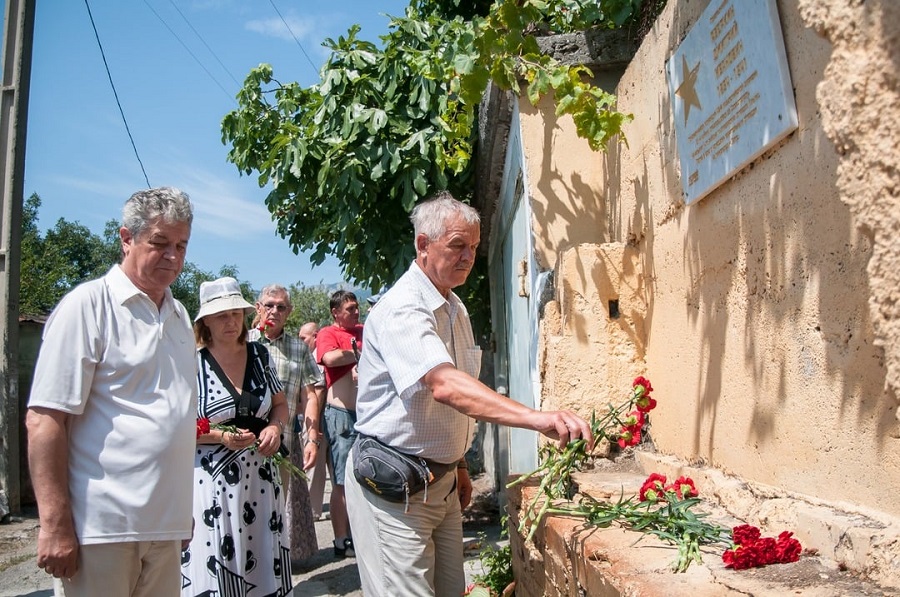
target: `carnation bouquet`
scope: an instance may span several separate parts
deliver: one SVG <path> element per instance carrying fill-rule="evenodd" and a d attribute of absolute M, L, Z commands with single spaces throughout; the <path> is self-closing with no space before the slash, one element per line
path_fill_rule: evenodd
<path fill-rule="evenodd" d="M 506 486 L 512 487 L 532 477 L 540 476 L 539 490 L 523 510 L 518 532 L 528 531 L 526 541 L 531 539 L 540 520 L 547 515 L 578 516 L 591 526 L 606 527 L 616 524 L 621 527 L 653 535 L 678 548 L 678 555 L 672 567 L 675 572 L 685 572 L 692 562 L 702 562 L 700 547 L 704 545 L 732 543 L 721 556 L 725 566 L 736 570 L 776 563 L 796 562 L 802 550 L 800 543 L 786 530 L 776 538 L 763 538 L 756 527 L 742 525 L 730 530 L 704 520 L 708 514 L 692 510 L 701 502 L 693 480 L 683 475 L 670 484 L 664 475 L 653 473 L 644 481 L 637 496 L 624 497 L 624 490 L 617 502 L 606 502 L 581 494 L 575 503 L 576 491 L 571 477 L 591 456 L 584 438 L 570 443 L 562 450 L 552 444 L 547 444 L 541 449 L 542 461 L 536 470 L 521 476 Z M 652 386 L 645 377 L 636 377 L 629 397 L 619 406 L 610 405 L 603 417 L 591 416 L 591 429 L 596 443 L 603 439 L 615 441 L 622 449 L 639 444 L 650 411 L 658 404 L 651 396 Z"/>
<path fill-rule="evenodd" d="M 291 462 L 289 457 L 285 452 L 277 451 L 264 459 L 277 467 L 283 467 L 293 475 L 304 480 L 308 480 L 306 473 Z M 217 429 L 227 433 L 240 433 L 239 429 L 234 425 L 211 423 L 208 418 L 202 417 L 197 419 L 196 437 L 198 438 L 203 435 L 207 434 L 213 429 Z"/>

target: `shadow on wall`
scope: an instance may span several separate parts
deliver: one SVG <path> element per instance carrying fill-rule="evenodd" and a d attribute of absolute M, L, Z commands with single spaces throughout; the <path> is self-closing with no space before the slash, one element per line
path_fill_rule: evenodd
<path fill-rule="evenodd" d="M 561 127 L 553 109 L 552 98 L 544 97 L 536 107 L 525 101 L 520 102 L 520 111 L 523 117 L 534 117 L 543 120 L 543 136 L 540 141 L 541 153 L 546 158 L 541 161 L 541 169 L 534 180 L 535 173 L 531 172 L 530 185 L 536 195 L 544 197 L 545 201 L 531 201 L 532 221 L 535 238 L 553 238 L 556 245 L 552 247 L 554 255 L 546 258 L 557 258 L 566 250 L 583 243 L 601 244 L 608 241 L 605 224 L 607 204 L 604 197 L 597 195 L 597 181 L 602 175 L 585 176 L 570 164 L 559 164 L 555 159 L 570 159 L 573 155 L 572 149 L 556 148 L 559 142 L 555 138 Z M 590 326 L 578 320 L 583 314 L 577 312 L 568 314 L 576 319 L 567 327 L 579 344 L 587 344 L 589 340 L 586 331 Z M 585 159 L 587 163 L 599 164 L 598 155 L 589 150 L 584 141 L 585 156 L 579 155 L 577 159 Z M 543 262 L 539 266 L 544 269 L 550 269 L 559 264 Z M 581 271 L 581 284 L 587 283 L 588 273 Z M 542 253 L 538 250 L 535 254 L 540 261 Z"/>
<path fill-rule="evenodd" d="M 610 187 L 605 217 L 608 240 L 640 245 L 646 281 L 647 329 L 663 337 L 670 331 L 653 326 L 657 277 L 653 237 L 666 228 L 683 231 L 682 257 L 685 317 L 699 344 L 700 366 L 696 367 L 699 400 L 693 423 L 694 455 L 711 456 L 717 443 L 715 433 L 720 402 L 730 392 L 741 392 L 754 402 L 749 436 L 735 440 L 760 443 L 772 438 L 774 418 L 799 379 L 828 380 L 840 393 L 839 425 L 849 432 L 875 424 L 875 431 L 865 433 L 883 446 L 896 428 L 891 397 L 884 392 L 884 354 L 875 344 L 867 303 L 871 293 L 866 269 L 873 239 L 857 230 L 853 217 L 836 193 L 839 157 L 822 130 L 814 84 L 796 85 L 821 76 L 830 60 L 830 44 L 804 26 L 795 8 L 780 11 L 783 29 L 795 32 L 785 38 L 788 57 L 803 55 L 803 73 L 791 68 L 800 123 L 799 129 L 724 184 L 708 198 L 688 207 L 684 205 L 669 94 L 658 94 L 657 129 L 645 132 L 648 149 L 633 147 L 625 152 L 640 159 L 640 164 L 623 164 L 621 145 L 611 149 L 604 158 L 607 179 L 622 181 Z M 735 340 L 743 341 L 743 363 L 765 387 L 729 388 L 726 357 L 735 354 Z M 675 48 L 707 3 L 681 3 L 675 8 L 667 47 Z M 645 76 L 665 82 L 664 63 Z M 787 330 L 792 337 L 770 338 L 763 331 Z M 663 197 L 671 198 L 662 213 L 653 213 Z M 632 180 L 621 180 L 622 171 L 642 172 Z M 651 118 L 635 113 L 637 127 Z M 832 401 L 828 396 L 810 396 L 810 401 Z M 666 35 L 656 24 L 652 35 Z M 662 171 L 662 181 L 648 173 Z"/>

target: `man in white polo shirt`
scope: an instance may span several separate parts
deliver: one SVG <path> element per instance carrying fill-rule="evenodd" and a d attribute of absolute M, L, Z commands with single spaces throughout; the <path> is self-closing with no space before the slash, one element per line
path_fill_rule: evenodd
<path fill-rule="evenodd" d="M 193 218 L 189 196 L 176 189 L 164 187 L 137 192 L 125 203 L 120 236 L 124 259 L 101 278 L 80 285 L 65 296 L 48 319 L 34 376 L 27 416 L 29 464 L 40 516 L 37 565 L 56 578 L 57 592 L 69 597 L 178 595 L 181 589 L 180 558 L 182 543 L 190 539 L 197 394 L 195 346 L 190 317 L 168 288 L 182 271 Z"/>

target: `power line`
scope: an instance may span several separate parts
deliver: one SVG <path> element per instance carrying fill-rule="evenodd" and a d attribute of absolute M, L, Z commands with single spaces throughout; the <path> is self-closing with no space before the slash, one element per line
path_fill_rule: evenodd
<path fill-rule="evenodd" d="M 288 30 L 303 54 L 317 75 L 319 74 L 319 69 L 315 65 L 301 44 L 299 40 L 274 3 L 274 0 L 269 0 L 270 3 L 282 22 Z"/>
<path fill-rule="evenodd" d="M 174 1 L 175 0 L 169 0 L 170 3 L 181 16 L 182 18 L 215 59 L 222 68 L 229 76 L 239 89 L 242 85 L 234 76 L 209 45 L 183 13 L 178 7 Z"/>
<path fill-rule="evenodd" d="M 235 98 L 230 94 L 212 74 L 203 64 L 178 35 L 166 22 L 146 0 L 143 0 L 145 4 L 176 39 L 201 68 L 228 97 L 232 102 L 236 102 Z"/>
<path fill-rule="evenodd" d="M 98 44 L 106 72 L 121 116 L 134 152 L 143 174 L 148 188 L 152 188 L 147 174 L 141 159 L 117 93 L 100 38 L 99 34 L 94 21 L 89 3 L 89 0 L 84 0 L 92 27 Z"/>

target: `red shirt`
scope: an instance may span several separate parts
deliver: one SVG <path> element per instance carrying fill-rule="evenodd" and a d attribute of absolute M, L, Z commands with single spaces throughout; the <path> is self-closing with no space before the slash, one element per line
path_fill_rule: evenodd
<path fill-rule="evenodd" d="M 323 363 L 323 356 L 332 350 L 353 350 L 351 341 L 355 338 L 357 346 L 357 354 L 362 350 L 363 340 L 363 324 L 358 324 L 353 328 L 349 330 L 336 325 L 331 325 L 321 329 L 316 338 L 316 361 L 324 366 L 326 388 L 330 387 L 338 380 L 351 371 L 355 363 L 340 366 L 330 367 Z"/>

